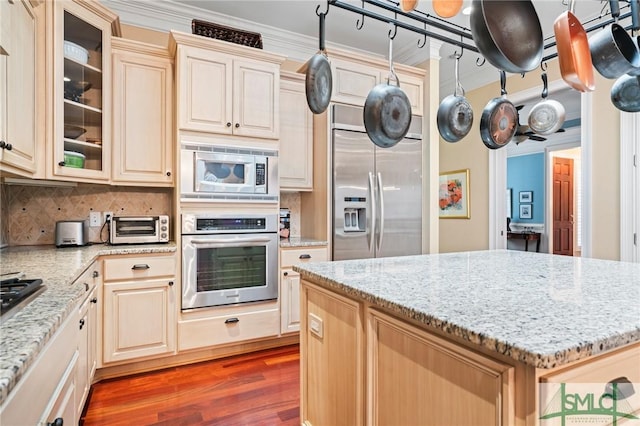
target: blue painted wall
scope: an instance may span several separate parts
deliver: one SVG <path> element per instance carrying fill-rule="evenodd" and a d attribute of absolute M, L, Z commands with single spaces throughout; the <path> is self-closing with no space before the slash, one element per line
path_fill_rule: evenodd
<path fill-rule="evenodd" d="M 512 188 L 512 221 L 516 222 L 531 223 L 544 223 L 545 215 L 545 191 L 544 182 L 545 158 L 544 153 L 537 153 L 528 155 L 509 157 L 507 160 L 507 188 Z M 520 210 L 519 193 L 522 191 L 532 191 L 533 195 L 532 199 L 533 213 L 531 219 L 523 219 L 519 218 Z"/>

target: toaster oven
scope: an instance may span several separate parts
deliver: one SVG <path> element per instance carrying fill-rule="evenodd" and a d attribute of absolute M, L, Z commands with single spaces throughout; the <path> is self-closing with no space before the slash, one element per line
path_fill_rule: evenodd
<path fill-rule="evenodd" d="M 153 243 L 165 243 L 169 241 L 169 218 L 166 214 L 156 216 L 120 216 L 111 218 L 109 240 L 111 244 L 130 244 Z"/>

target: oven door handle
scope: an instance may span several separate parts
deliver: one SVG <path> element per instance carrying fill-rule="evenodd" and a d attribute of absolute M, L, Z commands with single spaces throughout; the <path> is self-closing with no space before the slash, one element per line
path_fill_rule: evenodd
<path fill-rule="evenodd" d="M 205 245 L 219 247 L 232 247 L 237 246 L 242 244 L 253 243 L 260 244 L 264 243 L 268 243 L 272 241 L 272 239 L 264 237 L 266 238 L 257 238 L 235 239 L 230 240 L 228 239 L 192 239 L 190 242 L 195 245 Z"/>

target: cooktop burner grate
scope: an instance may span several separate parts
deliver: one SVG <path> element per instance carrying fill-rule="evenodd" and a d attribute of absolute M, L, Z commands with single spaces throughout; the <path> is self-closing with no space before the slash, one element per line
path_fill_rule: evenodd
<path fill-rule="evenodd" d="M 27 298 L 42 287 L 43 279 L 35 279 L 25 280 L 17 278 L 12 278 L 0 281 L 0 314 L 4 315 L 6 313 L 12 308 Z"/>

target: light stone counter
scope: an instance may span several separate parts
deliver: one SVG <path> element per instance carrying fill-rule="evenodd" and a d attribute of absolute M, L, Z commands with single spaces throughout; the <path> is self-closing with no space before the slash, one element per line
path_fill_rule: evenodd
<path fill-rule="evenodd" d="M 74 280 L 80 276 L 98 256 L 126 254 L 170 253 L 176 251 L 176 244 L 163 244 L 110 246 L 102 244 L 76 248 L 57 248 L 53 246 L 33 246 L 11 247 L 0 250 L 0 273 L 17 272 L 26 272 L 25 279 L 41 278 L 46 288 L 39 296 L 8 320 L 3 320 L 0 324 L 0 404 L 4 402 L 9 394 L 65 319 L 75 310 L 77 302 L 86 295 L 83 285 L 70 286 Z"/>
<path fill-rule="evenodd" d="M 292 237 L 288 238 L 281 238 L 279 243 L 281 248 L 311 247 L 318 246 L 327 246 L 328 242 L 325 240 L 319 240 L 310 238 L 300 237 Z"/>
<path fill-rule="evenodd" d="M 539 368 L 550 368 L 626 345 L 640 340 L 640 264 L 571 257 L 519 251 L 498 250 L 303 264 L 292 267 L 305 279 L 352 297 L 389 310 L 398 316 L 419 321 L 428 328 L 434 328 Z"/>

